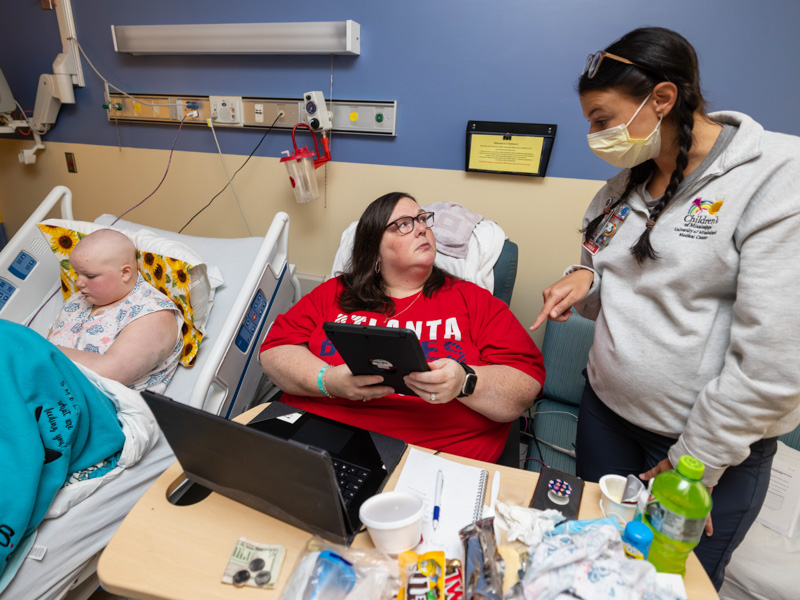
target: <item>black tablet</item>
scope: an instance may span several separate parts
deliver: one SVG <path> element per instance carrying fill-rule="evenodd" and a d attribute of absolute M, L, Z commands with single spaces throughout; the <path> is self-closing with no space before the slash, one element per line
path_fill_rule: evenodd
<path fill-rule="evenodd" d="M 410 329 L 325 322 L 323 328 L 336 349 L 354 375 L 380 375 L 384 377 L 384 384 L 392 387 L 396 393 L 418 396 L 404 384 L 403 377 L 409 373 L 429 370 L 421 345 L 414 331 Z"/>

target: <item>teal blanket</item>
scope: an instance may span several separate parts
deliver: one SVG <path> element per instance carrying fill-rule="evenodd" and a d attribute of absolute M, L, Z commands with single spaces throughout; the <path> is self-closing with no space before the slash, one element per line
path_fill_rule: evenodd
<path fill-rule="evenodd" d="M 91 384 L 73 363 L 52 344 L 35 332 L 15 323 L 0 321 L 0 470 L 0 574 L 15 549 L 41 522 L 56 494 L 72 473 L 92 466 L 118 453 L 123 447 L 125 438 L 111 401 Z"/>

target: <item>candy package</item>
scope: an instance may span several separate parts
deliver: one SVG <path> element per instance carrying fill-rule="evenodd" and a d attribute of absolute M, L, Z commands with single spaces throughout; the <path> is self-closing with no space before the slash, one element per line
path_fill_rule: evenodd
<path fill-rule="evenodd" d="M 401 553 L 398 557 L 398 562 L 401 574 L 401 586 L 396 600 L 442 600 L 444 596 L 445 568 L 445 553 L 441 551 L 434 551 L 421 554 L 411 551 Z"/>
<path fill-rule="evenodd" d="M 462 600 L 465 598 L 463 584 L 463 569 L 459 560 L 455 559 L 449 559 L 446 563 L 444 586 L 445 592 L 445 600 Z"/>
<path fill-rule="evenodd" d="M 396 561 L 383 552 L 373 549 L 356 549 L 328 542 L 315 536 L 308 542 L 284 588 L 280 600 L 390 600 L 394 598 L 400 586 L 400 571 Z"/>
<path fill-rule="evenodd" d="M 494 534 L 493 518 L 487 518 L 473 523 L 460 530 L 459 534 L 464 545 L 464 597 L 473 600 L 498 600 L 502 599 L 503 580 L 505 564 L 497 550 L 497 546 Z"/>

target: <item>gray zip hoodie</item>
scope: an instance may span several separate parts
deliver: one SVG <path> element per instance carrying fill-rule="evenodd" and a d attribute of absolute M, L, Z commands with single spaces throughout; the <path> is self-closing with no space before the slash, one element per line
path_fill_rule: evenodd
<path fill-rule="evenodd" d="M 766 131 L 757 122 L 742 113 L 720 112 L 709 115 L 714 121 L 739 127 L 731 141 L 695 182 L 679 192 L 654 226 L 649 240 L 660 258 L 639 264 L 629 251 L 645 228 L 648 212 L 641 185 L 628 197 L 629 214 L 606 247 L 593 256 L 583 248 L 582 265 L 596 274 L 588 298 L 576 308 L 582 315 L 596 320 L 594 343 L 589 356 L 588 375 L 595 392 L 611 410 L 637 426 L 676 439 L 668 455 L 674 465 L 683 453 L 696 457 L 706 465 L 704 483 L 715 485 L 727 466 L 741 464 L 755 441 L 789 432 L 800 423 L 800 161 L 800 138 Z M 591 202 L 584 219 L 584 226 L 601 212 L 609 198 L 620 198 L 630 172 L 626 170 L 609 180 Z"/>

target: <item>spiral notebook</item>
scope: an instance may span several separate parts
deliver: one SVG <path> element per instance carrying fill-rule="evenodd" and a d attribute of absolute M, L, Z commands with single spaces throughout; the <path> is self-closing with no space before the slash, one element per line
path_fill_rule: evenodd
<path fill-rule="evenodd" d="M 485 469 L 460 463 L 413 448 L 411 448 L 395 489 L 410 492 L 422 498 L 424 503 L 422 542 L 416 551 L 444 550 L 447 558 L 456 558 L 463 560 L 463 550 L 458 531 L 464 527 L 481 518 L 488 477 L 488 473 Z M 438 527 L 434 530 L 433 525 L 433 513 L 437 476 L 440 469 L 444 479 L 442 492 Z"/>

